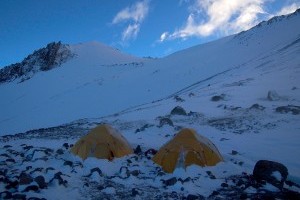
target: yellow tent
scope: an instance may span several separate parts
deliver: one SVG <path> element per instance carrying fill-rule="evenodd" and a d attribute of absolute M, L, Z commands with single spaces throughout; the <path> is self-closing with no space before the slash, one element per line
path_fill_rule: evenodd
<path fill-rule="evenodd" d="M 214 166 L 219 162 L 224 160 L 215 145 L 208 139 L 196 133 L 196 131 L 192 129 L 185 128 L 180 131 L 175 137 L 163 146 L 159 150 L 152 160 L 156 163 L 162 166 L 163 170 L 169 173 L 172 173 L 176 167 L 186 167 L 190 165 L 195 164 L 202 166 Z"/>
<path fill-rule="evenodd" d="M 85 159 L 88 157 L 93 157 L 111 160 L 115 157 L 122 157 L 129 154 L 133 153 L 133 151 L 126 139 L 118 132 L 109 125 L 104 124 L 98 126 L 90 131 L 87 135 L 83 136 L 71 149 L 71 152 L 79 156 L 83 159 Z"/>

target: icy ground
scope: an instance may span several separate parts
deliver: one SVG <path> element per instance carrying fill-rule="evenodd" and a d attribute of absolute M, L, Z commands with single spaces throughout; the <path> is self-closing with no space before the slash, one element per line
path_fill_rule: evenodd
<path fill-rule="evenodd" d="M 189 86 L 165 98 L 142 105 L 133 107 L 106 117 L 82 119 L 56 127 L 34 130 L 23 133 L 1 137 L 0 162 L 0 179 L 8 178 L 10 182 L 20 181 L 20 175 L 23 171 L 33 179 L 43 175 L 47 188 L 27 186 L 39 185 L 37 181 L 33 181 L 29 184 L 19 184 L 14 187 L 7 187 L 2 180 L 0 184 L 0 191 L 9 191 L 13 194 L 24 194 L 26 198 L 33 197 L 51 199 L 181 199 L 205 198 L 214 199 L 258 198 L 264 195 L 277 196 L 278 199 L 285 199 L 285 194 L 271 185 L 267 184 L 260 187 L 251 184 L 251 176 L 254 165 L 259 160 L 263 159 L 276 161 L 286 165 L 289 171 L 288 179 L 300 185 L 300 161 L 298 157 L 300 153 L 300 122 L 299 118 L 300 110 L 299 104 L 300 98 L 299 80 L 300 70 L 300 42 L 287 48 L 258 57 L 250 62 Z M 173 137 L 182 127 L 190 127 L 196 129 L 198 133 L 208 138 L 217 146 L 225 161 L 214 167 L 206 167 L 190 166 L 186 170 L 178 169 L 172 174 L 165 174 L 160 167 L 151 161 L 152 154 L 144 154 L 149 149 L 159 149 L 162 145 Z M 73 144 L 82 136 L 99 123 L 109 123 L 123 134 L 134 148 L 140 145 L 143 152 L 139 155 L 131 155 L 110 161 L 90 158 L 84 161 L 70 153 L 68 145 Z M 186 110 L 186 115 L 170 114 L 172 109 L 179 105 Z M 299 186 L 284 186 L 291 191 L 300 192 Z M 172 123 L 165 123 L 167 117 Z"/>

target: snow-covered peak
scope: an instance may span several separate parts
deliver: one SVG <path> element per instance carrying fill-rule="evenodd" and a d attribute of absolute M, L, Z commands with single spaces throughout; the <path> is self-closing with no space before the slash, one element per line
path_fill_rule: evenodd
<path fill-rule="evenodd" d="M 93 41 L 93 42 L 82 43 L 74 45 L 71 45 L 71 50 L 77 55 L 76 57 L 81 61 L 85 62 L 85 64 L 104 65 L 111 65 L 115 64 L 126 63 L 141 60 L 141 59 L 131 55 L 124 53 L 123 53 L 117 49 L 111 47 L 101 43 Z"/>
<path fill-rule="evenodd" d="M 69 46 L 60 42 L 51 42 L 46 47 L 39 49 L 35 51 L 31 54 L 26 57 L 22 62 L 14 64 L 7 66 L 0 70 L 0 83 L 12 81 L 18 78 L 20 83 L 31 78 L 36 73 L 40 71 L 48 71 L 59 66 L 64 63 L 68 60 L 73 57 L 73 53 L 70 51 Z"/>

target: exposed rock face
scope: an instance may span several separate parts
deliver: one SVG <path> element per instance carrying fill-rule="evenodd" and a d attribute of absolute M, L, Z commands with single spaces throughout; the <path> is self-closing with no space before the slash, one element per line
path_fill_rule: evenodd
<path fill-rule="evenodd" d="M 47 71 L 59 66 L 74 56 L 74 55 L 69 48 L 68 45 L 63 44 L 60 42 L 52 42 L 45 47 L 35 51 L 24 59 L 22 62 L 14 64 L 7 66 L 0 70 L 0 84 L 5 82 L 9 82 L 19 78 L 21 83 L 22 82 L 27 80 L 31 78 L 36 73 L 40 71 Z"/>

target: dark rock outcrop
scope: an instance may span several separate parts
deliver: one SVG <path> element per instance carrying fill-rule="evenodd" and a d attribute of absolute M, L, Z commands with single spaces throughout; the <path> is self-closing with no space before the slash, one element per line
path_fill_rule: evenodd
<path fill-rule="evenodd" d="M 287 167 L 280 163 L 272 161 L 264 160 L 259 160 L 255 165 L 253 172 L 253 176 L 258 182 L 265 181 L 271 184 L 280 189 L 284 188 L 283 187 L 283 185 L 286 180 L 288 175 L 288 171 Z M 273 174 L 277 172 L 279 172 L 281 176 L 279 180 L 277 176 L 276 178 L 275 175 Z"/>
<path fill-rule="evenodd" d="M 34 74 L 40 71 L 47 71 L 59 66 L 74 56 L 74 55 L 70 50 L 68 46 L 59 42 L 52 42 L 45 47 L 35 51 L 24 59 L 22 62 L 14 64 L 7 66 L 0 70 L 0 84 L 5 82 L 9 82 L 19 78 L 21 83 L 22 82 L 27 80 L 31 78 Z"/>

